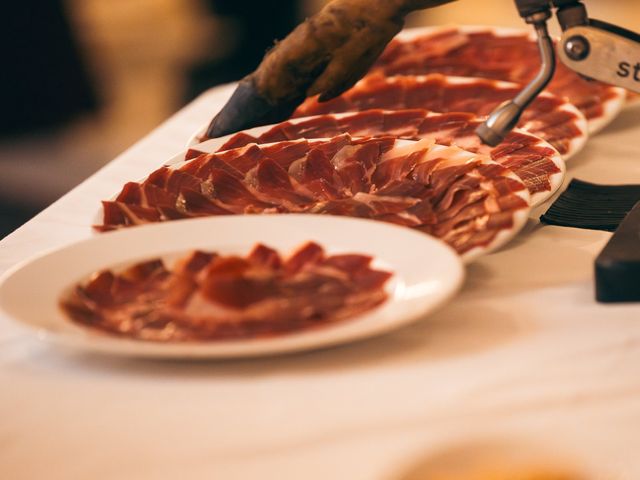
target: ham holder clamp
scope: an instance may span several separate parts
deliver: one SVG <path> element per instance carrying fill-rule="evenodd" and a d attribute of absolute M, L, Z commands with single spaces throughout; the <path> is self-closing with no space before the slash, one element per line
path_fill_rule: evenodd
<path fill-rule="evenodd" d="M 513 100 L 498 107 L 476 131 L 485 143 L 492 145 L 500 143 L 506 134 L 512 130 L 524 110 L 549 83 L 554 73 L 555 59 L 553 43 L 547 32 L 546 20 L 551 16 L 551 7 L 557 8 L 556 14 L 563 32 L 558 48 L 559 59 L 569 68 L 584 76 L 626 88 L 635 92 L 640 92 L 640 61 L 634 65 L 629 60 L 640 58 L 640 35 L 625 29 L 597 20 L 589 19 L 585 8 L 579 0 L 516 0 L 519 12 L 526 22 L 534 25 L 538 38 L 538 43 L 542 61 L 542 67 L 537 77 L 522 90 Z M 595 270 L 596 296 L 600 302 L 640 301 L 640 275 L 638 255 L 640 248 L 640 238 L 637 234 L 640 223 L 640 206 L 636 205 L 628 214 L 596 260 Z"/>
<path fill-rule="evenodd" d="M 579 0 L 516 0 L 518 11 L 527 24 L 532 24 L 536 32 L 542 64 L 538 75 L 512 100 L 503 104 L 492 113 L 484 124 L 479 127 L 476 132 L 485 143 L 494 146 L 500 143 L 506 134 L 514 128 L 524 110 L 542 91 L 550 83 L 555 71 L 555 50 L 553 42 L 547 31 L 547 21 L 551 16 L 551 8 L 556 8 L 556 14 L 563 32 L 557 49 L 559 57 L 564 65 L 583 76 L 622 87 L 635 92 L 640 92 L 640 62 L 633 66 L 629 60 L 640 57 L 640 35 L 625 29 L 588 17 L 586 9 Z"/>

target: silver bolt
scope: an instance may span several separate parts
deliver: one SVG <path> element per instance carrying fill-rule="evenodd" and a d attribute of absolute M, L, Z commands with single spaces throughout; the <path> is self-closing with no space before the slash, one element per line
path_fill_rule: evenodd
<path fill-rule="evenodd" d="M 565 43 L 564 48 L 565 52 L 569 58 L 575 61 L 580 61 L 585 59 L 589 55 L 590 51 L 590 45 L 588 41 L 585 37 L 578 35 L 569 38 Z"/>

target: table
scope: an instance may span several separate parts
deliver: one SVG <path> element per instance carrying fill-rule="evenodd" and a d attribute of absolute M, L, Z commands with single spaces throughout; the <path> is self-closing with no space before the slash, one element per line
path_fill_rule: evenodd
<path fill-rule="evenodd" d="M 640 479 L 640 304 L 598 305 L 593 298 L 592 262 L 609 237 L 609 233 L 539 225 L 535 211 L 524 232 L 505 248 L 468 266 L 468 277 L 460 295 L 448 307 L 411 326 L 382 337 L 327 350 L 265 359 L 217 362 L 162 362 L 129 360 L 55 350 L 14 325 L 9 319 L 0 317 L 0 477 L 10 479 L 212 479 L 394 479 L 432 453 L 468 439 L 500 438 L 530 440 L 620 479 Z M 126 152 L 0 243 L 0 273 L 31 255 L 90 236 L 99 200 L 113 196 L 125 181 L 140 179 L 183 147 L 185 141 L 225 100 L 232 90 L 227 85 L 202 95 Z M 640 182 L 640 107 L 631 107 L 591 142 L 569 165 L 570 176 L 603 183 Z"/>

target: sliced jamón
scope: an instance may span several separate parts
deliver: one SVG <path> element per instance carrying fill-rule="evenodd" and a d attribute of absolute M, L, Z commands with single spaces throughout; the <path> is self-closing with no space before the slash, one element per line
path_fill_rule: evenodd
<path fill-rule="evenodd" d="M 320 103 L 315 97 L 307 99 L 293 114 L 293 118 L 313 115 L 375 109 L 399 110 L 408 109 L 423 109 L 441 113 L 456 112 L 467 112 L 479 116 L 486 116 L 502 103 L 515 97 L 522 87 L 513 83 L 479 78 L 453 77 L 436 74 L 417 76 L 412 75 L 387 77 L 378 74 L 367 76 L 345 93 L 329 101 Z M 580 112 L 565 99 L 548 93 L 541 93 L 524 112 L 517 126 L 547 141 L 565 158 L 572 156 L 584 146 L 587 138 L 586 120 Z"/>
<path fill-rule="evenodd" d="M 468 257 L 501 244 L 521 226 L 529 208 L 529 196 L 523 183 L 508 169 L 485 156 L 466 151 L 454 146 L 438 145 L 428 138 L 417 142 L 386 137 L 357 139 L 341 135 L 330 139 L 289 141 L 263 145 L 250 144 L 231 150 L 202 155 L 170 168 L 159 169 L 137 187 L 128 183 L 115 201 L 106 203 L 103 230 L 149 222 L 173 220 L 178 214 L 184 217 L 207 215 L 250 213 L 306 213 L 344 215 L 375 219 L 408 226 L 439 237 Z M 153 178 L 154 186 L 163 185 L 166 195 L 131 194 L 136 189 L 143 193 Z M 191 177 L 199 182 L 199 188 L 194 188 L 192 179 L 187 188 L 183 182 L 171 182 L 173 175 Z M 277 152 L 297 151 L 283 160 Z M 156 214 L 143 216 L 136 213 L 139 209 Z M 175 204 L 167 206 L 165 201 L 175 195 Z M 155 199 L 162 199 L 161 204 L 154 205 Z M 112 211 L 114 205 L 118 207 L 116 216 Z M 253 167 L 246 161 L 251 156 Z"/>
<path fill-rule="evenodd" d="M 564 163 L 559 154 L 551 145 L 533 134 L 520 130 L 510 133 L 502 144 L 494 148 L 484 145 L 474 133 L 483 120 L 469 113 L 457 112 L 442 114 L 419 109 L 407 110 L 386 110 L 375 109 L 341 114 L 327 114 L 293 119 L 268 128 L 261 127 L 236 134 L 228 138 L 218 150 L 237 148 L 252 143 L 260 144 L 304 138 L 330 138 L 345 132 L 353 136 L 374 137 L 391 135 L 410 140 L 431 139 L 441 145 L 455 145 L 468 151 L 487 155 L 510 169 L 520 177 L 530 191 L 532 206 L 541 203 L 551 196 L 561 184 L 564 174 Z"/>
<path fill-rule="evenodd" d="M 529 31 L 512 29 L 500 29 L 492 27 L 460 27 L 413 28 L 400 33 L 387 47 L 371 70 L 389 75 L 420 75 L 433 73 L 504 80 L 524 84 L 532 80 L 539 70 L 540 58 L 535 37 Z M 626 90 L 598 82 L 584 79 L 558 61 L 553 79 L 546 89 L 560 97 L 565 97 L 581 111 L 588 120 L 590 133 L 594 133 L 601 129 L 615 117 L 622 107 L 626 98 Z"/>

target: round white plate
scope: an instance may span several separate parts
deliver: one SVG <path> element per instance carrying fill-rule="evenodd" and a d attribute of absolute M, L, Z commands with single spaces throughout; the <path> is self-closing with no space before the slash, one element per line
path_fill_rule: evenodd
<path fill-rule="evenodd" d="M 527 207 L 513 212 L 513 225 L 509 228 L 501 229 L 489 244 L 484 246 L 477 246 L 465 252 L 460 256 L 464 264 L 470 263 L 480 257 L 497 250 L 514 238 L 526 224 L 531 210 L 531 197 L 527 189 L 523 189 L 513 193 L 526 203 Z M 198 153 L 214 153 L 235 134 L 208 140 L 193 147 Z M 186 160 L 188 151 L 184 151 L 165 161 L 164 166 L 171 168 L 179 168 L 192 159 Z M 459 149 L 460 155 L 455 162 L 465 162 L 480 156 Z M 396 139 L 393 147 L 402 149 L 418 142 L 412 140 Z M 93 225 L 99 225 L 103 223 L 103 211 L 101 207 L 94 216 Z M 328 139 L 298 139 L 291 142 L 323 142 Z M 458 149 L 454 146 L 448 147 L 436 144 L 432 146 L 436 150 L 447 150 Z M 520 183 L 521 179 L 510 170 L 507 176 Z M 495 163 L 487 157 L 483 157 L 483 162 L 490 163 Z M 268 146 L 272 144 L 263 144 L 259 146 Z M 561 185 L 556 184 L 554 190 Z M 118 198 L 116 193 L 112 199 Z M 146 179 L 140 179 L 141 184 Z M 429 140 L 422 140 L 422 142 L 429 142 Z M 562 172 L 564 176 L 564 167 Z"/>
<path fill-rule="evenodd" d="M 564 452 L 561 444 L 554 444 L 548 440 L 544 443 L 536 438 L 529 438 L 512 435 L 502 437 L 490 436 L 469 439 L 462 443 L 452 445 L 444 449 L 431 452 L 420 458 L 399 478 L 403 480 L 434 479 L 456 479 L 477 480 L 500 479 L 538 479 L 589 480 L 609 478 L 602 470 L 598 473 L 587 467 L 585 460 Z"/>
<path fill-rule="evenodd" d="M 381 334 L 423 317 L 450 300 L 462 284 L 464 272 L 461 260 L 455 252 L 441 241 L 406 228 L 381 222 L 343 217 L 287 214 L 283 215 L 251 215 L 182 220 L 122 230 L 105 234 L 44 254 L 11 269 L 0 280 L 0 311 L 35 332 L 42 338 L 63 346 L 125 356 L 169 358 L 225 358 L 267 355 L 326 347 Z M 178 343 L 156 343 L 114 337 L 73 324 L 59 308 L 59 301 L 62 294 L 95 271 L 160 256 L 167 256 L 196 249 L 212 250 L 225 254 L 246 254 L 258 241 L 286 254 L 310 239 L 324 246 L 328 254 L 345 253 L 363 253 L 374 257 L 374 266 L 392 272 L 393 276 L 386 287 L 390 297 L 383 305 L 353 319 L 315 330 L 264 339 Z"/>
<path fill-rule="evenodd" d="M 566 165 L 564 160 L 569 158 L 575 154 L 577 149 L 581 149 L 587 141 L 585 118 L 584 129 L 585 135 L 572 140 L 572 144 L 566 157 L 562 157 L 552 146 L 542 139 L 536 137 L 538 146 L 550 148 L 555 154 L 550 159 L 560 171 L 548 177 L 550 184 L 550 190 L 533 193 L 530 199 L 531 206 L 535 207 L 545 202 L 554 195 L 557 190 L 562 186 L 566 172 Z M 212 139 L 199 143 L 206 130 L 204 125 L 200 130 L 192 135 L 187 146 L 191 150 L 206 153 L 214 153 L 221 149 L 228 141 L 237 135 L 236 133 Z M 294 118 L 280 122 L 295 125 L 317 117 L 329 116 L 338 119 L 356 115 L 360 112 L 345 112 L 333 114 L 322 114 L 315 116 Z M 253 128 L 240 132 L 257 138 L 281 124 L 273 124 Z M 169 159 L 166 165 L 170 166 L 182 163 L 186 155 L 181 153 Z M 515 127 L 514 132 L 535 137 L 535 135 Z M 582 115 L 575 107 L 567 103 L 567 107 L 573 109 L 577 115 L 584 119 Z M 456 80 L 471 80 L 461 77 L 450 77 Z M 442 114 L 431 112 L 429 116 L 437 116 Z M 453 143 L 461 148 L 465 150 L 465 145 Z M 495 82 L 497 83 L 511 85 L 507 82 Z M 580 129 L 583 125 L 577 125 Z"/>
<path fill-rule="evenodd" d="M 209 150 L 216 144 L 218 150 L 229 140 L 239 133 L 245 133 L 252 136 L 258 137 L 280 124 L 272 124 L 244 130 L 213 139 L 201 140 L 206 133 L 209 123 L 208 121 L 195 131 L 189 138 L 186 144 L 188 148 L 199 150 L 203 144 L 209 145 Z M 583 149 L 588 139 L 588 122 L 583 113 L 568 101 L 559 107 L 560 111 L 568 111 L 576 117 L 574 125 L 581 133 L 570 140 L 567 151 L 561 158 L 565 162 L 569 160 Z M 472 83 L 479 79 L 472 77 L 447 76 L 447 80 L 452 84 L 459 84 Z M 516 84 L 509 82 L 497 80 L 493 80 L 493 84 L 496 89 L 512 89 Z M 279 122 L 297 124 L 314 117 L 296 117 Z M 343 112 L 339 113 L 320 114 L 316 116 L 332 115 L 338 118 L 356 114 L 359 112 Z M 528 131 L 526 129 L 514 128 L 513 131 L 536 136 Z M 544 202 L 549 196 L 544 193 L 536 204 Z M 542 97 L 554 96 L 547 92 L 541 92 Z M 563 172 L 560 176 L 560 186 L 564 175 Z M 419 78 L 425 78 L 429 76 L 415 76 Z M 208 143 L 215 139 L 216 143 Z M 438 115 L 438 111 L 431 114 Z M 492 79 L 481 79 L 487 81 Z M 206 153 L 213 153 L 214 150 Z M 532 123 L 536 123 L 535 118 Z M 556 180 L 552 178 L 552 183 Z"/>

